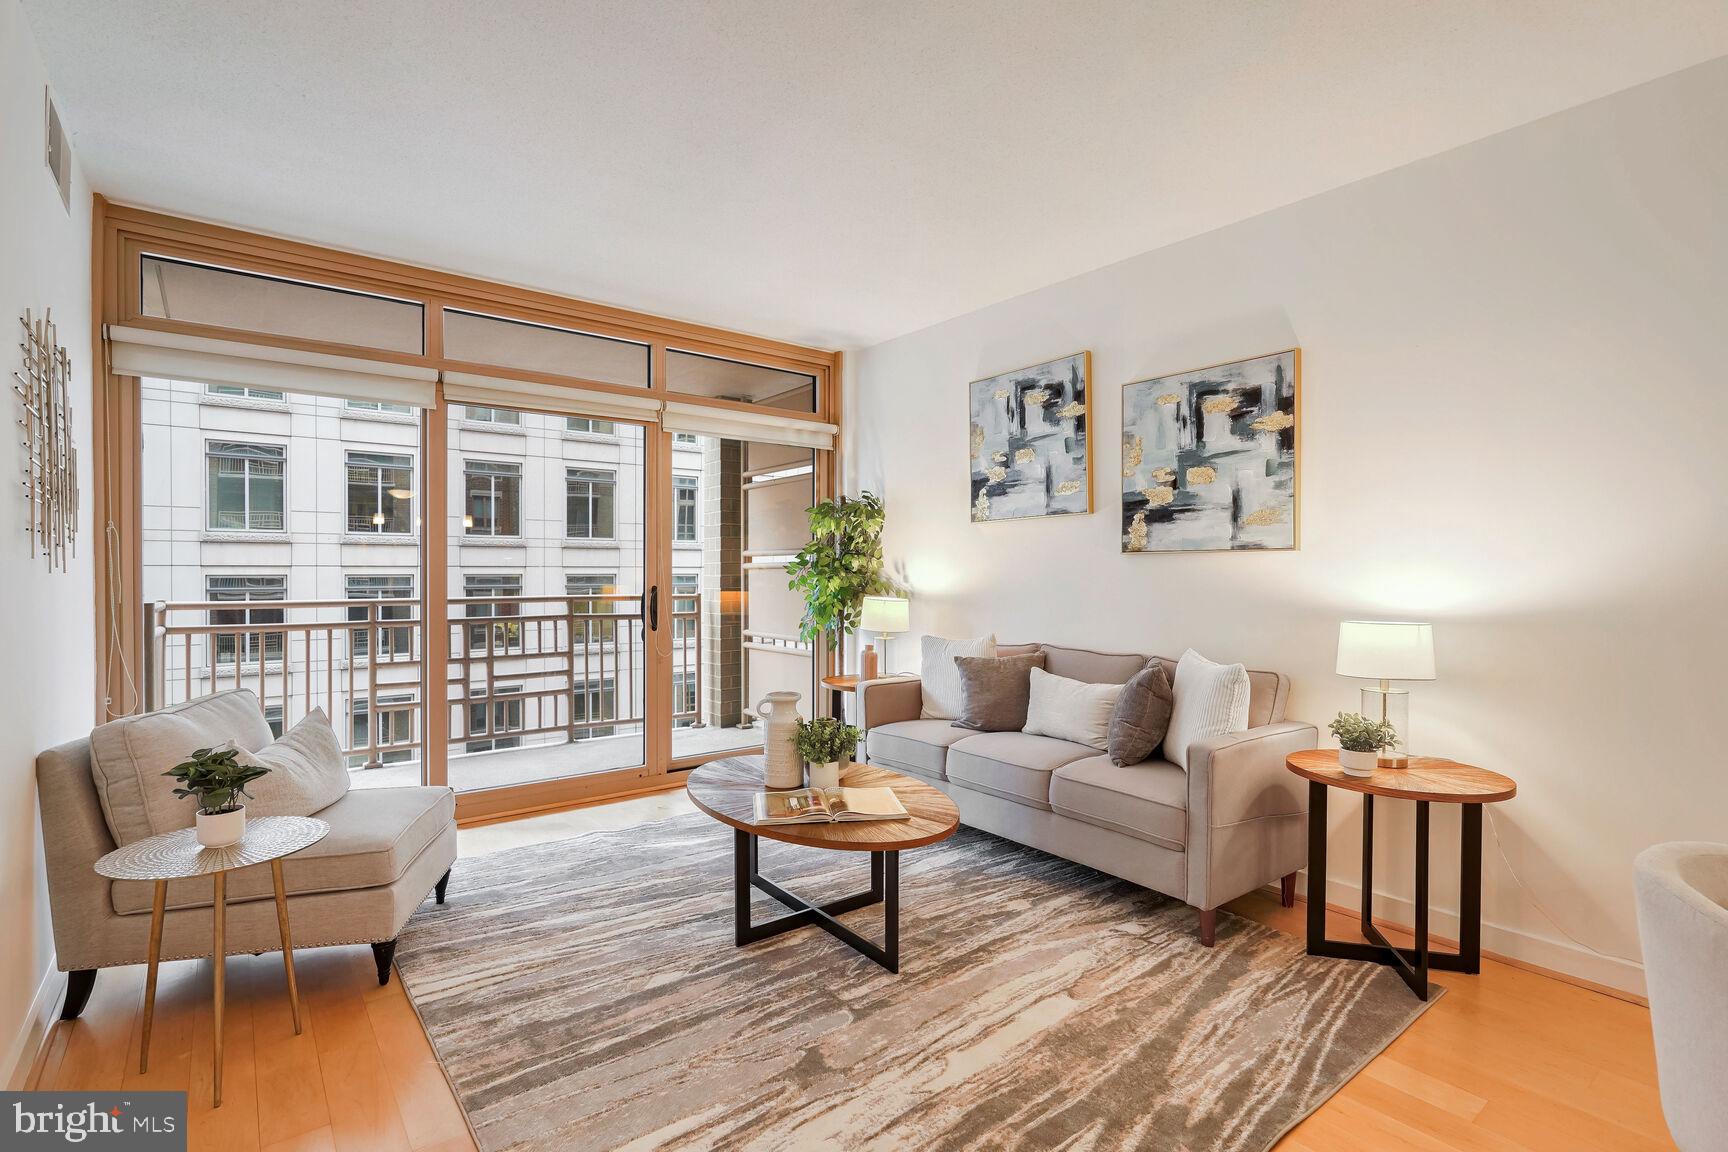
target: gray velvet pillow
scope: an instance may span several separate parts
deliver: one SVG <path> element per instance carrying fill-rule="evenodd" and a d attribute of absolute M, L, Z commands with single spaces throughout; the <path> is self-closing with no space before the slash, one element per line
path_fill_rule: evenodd
<path fill-rule="evenodd" d="M 1172 686 L 1160 663 L 1155 658 L 1147 667 L 1127 682 L 1116 704 L 1109 723 L 1107 749 L 1114 764 L 1127 766 L 1140 763 L 1148 759 L 1164 739 L 1172 713 L 1174 700 Z"/>
<path fill-rule="evenodd" d="M 1030 693 L 1030 675 L 1033 668 L 1044 668 L 1044 653 L 1035 653 L 1003 657 L 956 657 L 954 661 L 961 683 L 961 711 L 952 726 L 987 732 L 1020 731 L 1026 723 Z"/>

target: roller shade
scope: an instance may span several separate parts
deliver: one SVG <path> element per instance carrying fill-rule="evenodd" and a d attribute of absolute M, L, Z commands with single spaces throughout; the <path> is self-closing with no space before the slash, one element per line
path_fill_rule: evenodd
<path fill-rule="evenodd" d="M 119 374 L 165 378 L 196 383 L 226 385 L 431 408 L 436 404 L 436 373 L 435 369 L 116 325 L 106 327 L 110 370 Z"/>
<path fill-rule="evenodd" d="M 446 372 L 443 377 L 445 401 L 486 406 L 525 408 L 568 415 L 623 420 L 654 422 L 663 402 L 652 396 L 598 391 L 459 372 Z"/>
<path fill-rule="evenodd" d="M 723 409 L 668 401 L 661 422 L 667 431 L 714 436 L 731 439 L 788 445 L 807 449 L 832 450 L 837 429 L 835 425 L 779 413 L 772 414 Z"/>

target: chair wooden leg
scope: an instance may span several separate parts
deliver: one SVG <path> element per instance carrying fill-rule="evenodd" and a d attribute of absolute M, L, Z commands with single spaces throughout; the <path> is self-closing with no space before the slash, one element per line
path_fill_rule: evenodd
<path fill-rule="evenodd" d="M 92 994 L 97 974 L 95 969 L 68 971 L 67 989 L 59 1019 L 70 1021 L 78 1018 L 86 1006 Z"/>
<path fill-rule="evenodd" d="M 1281 905 L 1285 908 L 1294 907 L 1295 899 L 1297 872 L 1292 872 L 1281 877 Z"/>
<path fill-rule="evenodd" d="M 1199 937 L 1202 947 L 1211 947 L 1215 945 L 1217 921 L 1217 909 L 1202 909 L 1199 913 Z"/>
<path fill-rule="evenodd" d="M 372 944 L 377 971 L 379 985 L 383 986 L 388 984 L 397 941 L 393 940 Z"/>
<path fill-rule="evenodd" d="M 292 948 L 291 932 L 281 860 L 271 860 L 274 893 L 285 974 L 286 986 L 290 1003 L 294 1034 L 301 1035 L 302 1029 Z"/>
<path fill-rule="evenodd" d="M 450 878 L 450 872 L 448 869 L 437 883 L 434 890 L 435 900 L 436 904 L 441 905 L 445 903 L 446 892 L 448 883 Z"/>

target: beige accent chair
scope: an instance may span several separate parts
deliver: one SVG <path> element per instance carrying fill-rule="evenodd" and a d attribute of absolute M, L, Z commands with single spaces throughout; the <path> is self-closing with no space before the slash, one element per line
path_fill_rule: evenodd
<path fill-rule="evenodd" d="M 1249 730 L 1200 743 L 1189 750 L 1187 771 L 1159 758 L 1125 768 L 1090 746 L 1019 732 L 974 732 L 942 719 L 921 719 L 922 693 L 918 679 L 894 678 L 865 682 L 858 689 L 867 760 L 930 782 L 954 799 L 963 823 L 1082 864 L 1182 900 L 1199 910 L 1200 942 L 1214 944 L 1217 907 L 1277 879 L 1286 906 L 1293 904 L 1295 874 L 1306 861 L 1306 785 L 1284 767 L 1287 754 L 1319 745 L 1315 726 L 1283 719 L 1290 681 L 1278 673 L 1250 671 Z M 997 646 L 998 656 L 1043 651 L 1047 672 L 1091 683 L 1125 683 L 1156 657 L 1029 644 Z M 1156 656 L 1173 678 L 1176 662 Z"/>
<path fill-rule="evenodd" d="M 295 948 L 357 943 L 372 944 L 380 985 L 388 982 L 397 933 L 429 892 L 442 904 L 450 869 L 457 855 L 454 796 L 448 787 L 355 788 L 313 815 L 332 825 L 324 840 L 282 862 Z M 117 846 L 105 809 L 122 798 L 100 794 L 93 768 L 91 739 L 82 739 L 45 751 L 37 759 L 37 777 L 58 968 L 70 973 L 62 1019 L 76 1019 L 90 997 L 97 969 L 146 962 L 152 895 L 150 882 L 106 880 L 93 871 L 94 862 Z M 280 949 L 270 869 L 255 867 L 235 872 L 227 888 L 226 948 L 231 954 L 273 951 Z M 252 691 L 236 689 L 165 710 L 192 720 L 214 745 L 227 738 L 255 753 L 273 739 Z M 213 892 L 209 878 L 171 881 L 162 936 L 162 960 L 209 956 Z M 194 807 L 185 802 L 185 824 L 192 825 Z"/>
<path fill-rule="evenodd" d="M 1655 1043 L 1661 1102 L 1671 1135 L 1683 1152 L 1723 1152 L 1728 1149 L 1728 843 L 1676 842 L 1649 847 L 1633 861 L 1638 918 Z"/>

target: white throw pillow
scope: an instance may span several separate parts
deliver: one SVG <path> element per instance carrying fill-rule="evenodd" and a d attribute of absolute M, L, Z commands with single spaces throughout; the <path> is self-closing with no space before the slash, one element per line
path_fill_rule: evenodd
<path fill-rule="evenodd" d="M 1079 743 L 1101 750 L 1107 750 L 1109 722 L 1124 685 L 1108 683 L 1090 683 L 1054 675 L 1034 666 L 1031 670 L 1029 705 L 1024 732 Z"/>
<path fill-rule="evenodd" d="M 349 791 L 350 779 L 337 738 L 322 708 L 313 710 L 278 740 L 254 754 L 242 751 L 238 759 L 241 764 L 254 764 L 269 768 L 271 773 L 247 784 L 246 806 L 250 816 L 311 816 L 342 798 Z"/>
<path fill-rule="evenodd" d="M 1186 771 L 1190 747 L 1199 742 L 1219 736 L 1248 730 L 1250 683 L 1246 669 L 1242 664 L 1222 665 L 1209 660 L 1189 648 L 1179 659 L 1173 684 L 1173 709 L 1164 742 L 1165 758 Z"/>
<path fill-rule="evenodd" d="M 921 718 L 951 720 L 960 715 L 962 708 L 962 685 L 955 658 L 963 656 L 996 657 L 996 640 L 992 634 L 981 638 L 953 640 L 930 636 L 921 637 L 921 665 L 922 699 Z"/>

